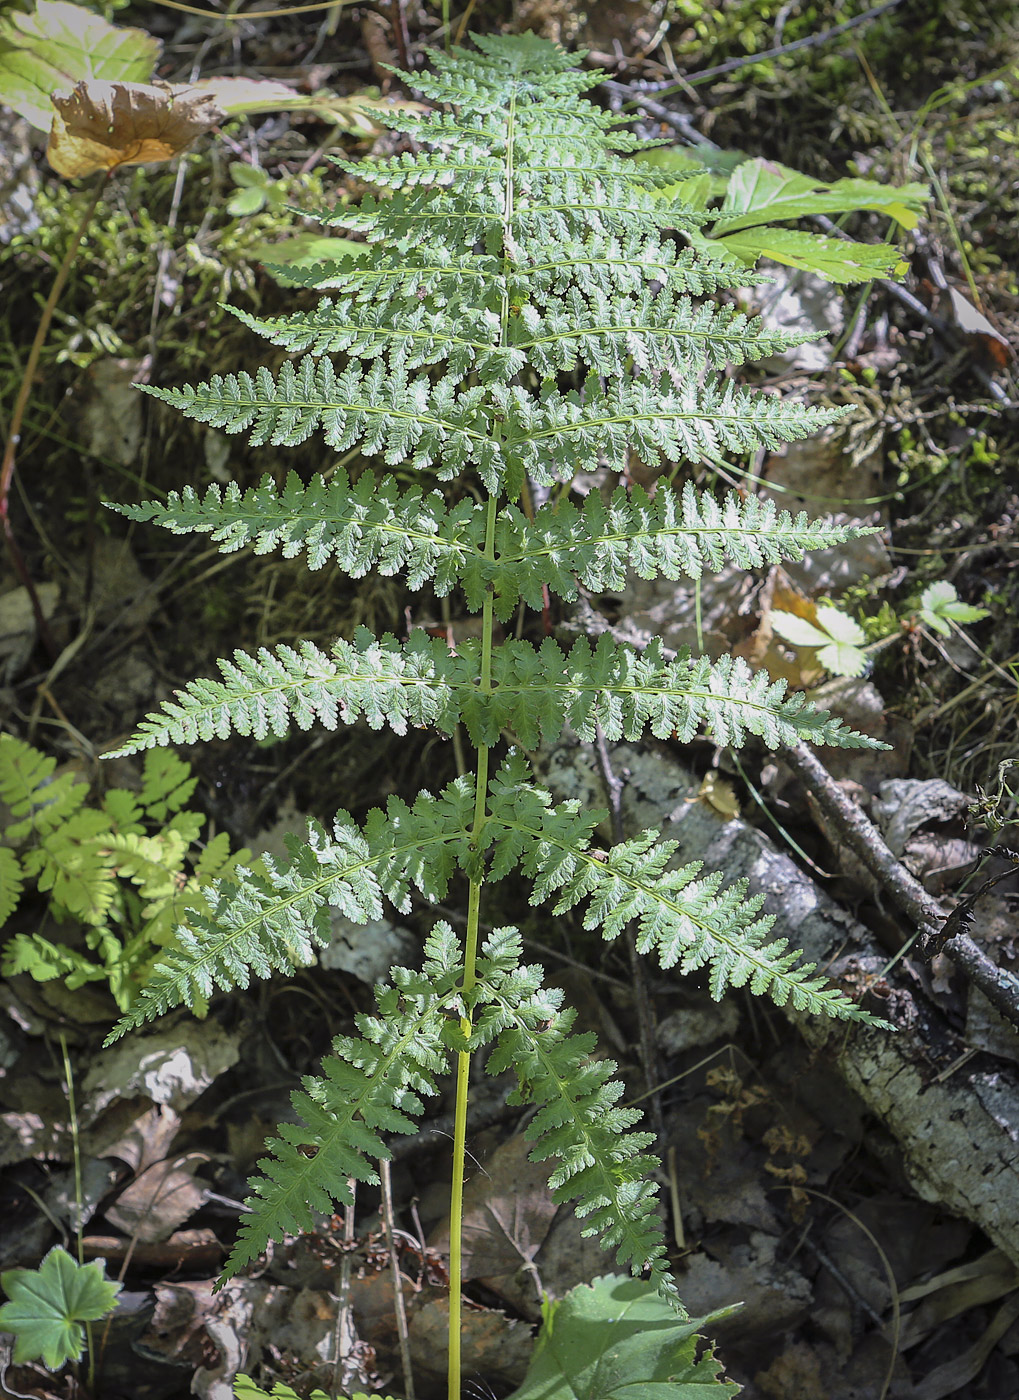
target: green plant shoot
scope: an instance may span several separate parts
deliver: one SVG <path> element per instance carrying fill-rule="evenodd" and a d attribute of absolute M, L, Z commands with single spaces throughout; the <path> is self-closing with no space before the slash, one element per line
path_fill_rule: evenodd
<path fill-rule="evenodd" d="M 600 80 L 552 44 L 527 36 L 476 38 L 477 50 L 432 54 L 433 73 L 400 76 L 434 106 L 385 116 L 409 148 L 388 159 L 345 167 L 381 192 L 321 217 L 366 242 L 364 259 L 293 271 L 294 281 L 330 290 L 313 309 L 271 319 L 240 315 L 250 328 L 297 357 L 282 366 L 151 392 L 196 420 L 282 448 L 321 432 L 329 457 L 357 450 L 381 469 L 205 491 L 117 509 L 177 533 L 207 532 L 224 552 L 250 545 L 359 577 L 372 568 L 459 599 L 480 618 L 479 639 L 450 646 L 416 631 L 405 641 L 362 631 L 325 651 L 305 641 L 221 660 L 219 678 L 194 680 L 141 725 L 124 752 L 239 733 L 259 738 L 313 725 L 428 726 L 447 736 L 462 726 L 473 748 L 472 770 L 410 802 L 394 797 L 359 824 L 344 812 L 289 839 L 287 856 L 215 884 L 114 1033 L 119 1035 L 174 1007 L 306 964 L 330 936 L 330 908 L 367 922 L 388 903 L 405 912 L 414 893 L 443 902 L 455 877 L 467 882 L 465 933 L 438 921 L 426 937 L 422 968 L 394 968 L 376 1001 L 294 1096 L 295 1115 L 268 1145 L 224 1277 L 235 1275 L 285 1234 L 314 1228 L 314 1212 L 350 1204 L 349 1177 L 373 1182 L 390 1133 L 415 1133 L 424 1102 L 450 1068 L 457 1074 L 451 1210 L 449 1396 L 460 1396 L 461 1226 L 470 1072 L 475 1057 L 517 1078 L 516 1100 L 535 1107 L 526 1131 L 558 1201 L 569 1201 L 619 1263 L 678 1305 L 657 1206 L 651 1136 L 620 1101 L 622 1087 L 539 966 L 525 962 L 517 929 L 481 934 L 482 904 L 492 883 L 522 876 L 555 918 L 573 910 L 611 941 L 633 920 L 638 951 L 683 974 L 703 970 L 716 997 L 739 985 L 810 1012 L 866 1023 L 873 1019 L 772 934 L 759 897 L 696 864 L 675 865 L 676 844 L 648 830 L 605 850 L 594 833 L 602 815 L 553 798 L 536 780 L 525 751 L 570 727 L 584 738 L 690 737 L 704 725 L 720 744 L 814 742 L 856 747 L 873 743 L 740 661 L 636 650 L 614 641 L 501 640 L 497 626 L 554 594 L 569 603 L 581 589 L 620 588 L 627 574 L 695 579 L 728 561 L 749 569 L 847 539 L 855 531 L 691 486 L 565 499 L 576 474 L 606 468 L 626 479 L 629 460 L 713 467 L 727 457 L 803 437 L 843 416 L 736 384 L 727 369 L 794 343 L 712 296 L 749 277 L 684 246 L 702 218 L 667 187 L 674 177 L 630 158 L 646 145 L 582 95 Z M 528 487 L 545 499 L 533 512 L 517 505 Z M 481 485 L 443 496 L 434 481 Z M 385 471 L 421 474 L 409 488 Z"/>

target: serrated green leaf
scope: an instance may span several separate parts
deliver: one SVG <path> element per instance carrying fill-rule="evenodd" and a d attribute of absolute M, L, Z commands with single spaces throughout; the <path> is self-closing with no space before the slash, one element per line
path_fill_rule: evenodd
<path fill-rule="evenodd" d="M 276 1381 L 271 1391 L 265 1391 L 245 1375 L 238 1375 L 234 1381 L 234 1392 L 235 1400 L 300 1400 L 296 1392 L 284 1383 Z M 352 1395 L 348 1400 L 394 1400 L 394 1397 L 377 1395 L 370 1397 L 361 1391 Z M 330 1400 L 324 1391 L 317 1389 L 310 1393 L 309 1400 Z"/>
<path fill-rule="evenodd" d="M 252 215 L 260 211 L 266 203 L 267 195 L 263 186 L 248 186 L 238 190 L 228 199 L 226 207 L 228 213 L 233 217 L 237 218 Z"/>
<path fill-rule="evenodd" d="M 818 661 L 830 674 L 847 677 L 857 677 L 865 672 L 867 665 L 867 657 L 863 651 L 849 643 L 834 642 L 821 648 L 817 654 Z"/>
<path fill-rule="evenodd" d="M 821 603 L 816 606 L 816 615 L 818 624 L 832 640 L 855 647 L 865 644 L 866 636 L 862 629 L 856 621 L 832 605 Z"/>
<path fill-rule="evenodd" d="M 830 639 L 829 635 L 805 619 L 789 612 L 775 609 L 768 615 L 773 632 L 794 646 L 815 648 L 826 644 Z"/>
<path fill-rule="evenodd" d="M 927 186 L 917 183 L 895 187 L 860 178 L 848 177 L 826 183 L 767 159 L 759 158 L 743 162 L 733 171 L 715 231 L 718 236 L 726 236 L 738 230 L 773 221 L 866 210 L 882 213 L 894 218 L 905 228 L 913 229 L 930 198 Z"/>
<path fill-rule="evenodd" d="M 84 1344 L 83 1322 L 95 1321 L 108 1315 L 116 1307 L 116 1296 L 123 1285 L 105 1279 L 102 1264 L 79 1265 L 63 1248 L 55 1247 L 45 1257 L 38 1270 L 16 1269 L 2 1273 L 0 1282 L 10 1301 L 0 1308 L 0 1328 L 15 1334 L 14 1364 L 41 1359 L 49 1370 L 57 1370 L 67 1361 L 80 1359 Z"/>
<path fill-rule="evenodd" d="M 734 233 L 721 232 L 717 238 L 708 240 L 753 267 L 762 257 L 799 270 L 813 273 L 837 284 L 843 285 L 892 276 L 900 260 L 898 248 L 886 243 L 867 243 L 845 240 L 823 234 L 762 224 L 746 228 Z"/>
<path fill-rule="evenodd" d="M 978 621 L 990 615 L 988 610 L 967 604 L 958 599 L 957 589 L 948 581 L 938 581 L 927 586 L 922 593 L 920 601 L 920 618 L 946 638 L 951 635 L 950 621 L 960 624 Z"/>
<path fill-rule="evenodd" d="M 49 98 L 55 90 L 72 88 L 77 81 L 89 79 L 149 83 L 161 49 L 160 42 L 141 29 L 115 27 L 102 17 L 66 0 L 39 0 L 33 13 L 26 14 L 10 10 L 0 19 L 0 102 L 14 109 L 40 131 L 49 131 L 55 112 Z"/>
<path fill-rule="evenodd" d="M 605 1276 L 571 1290 L 561 1300 L 544 1304 L 544 1323 L 523 1385 L 511 1395 L 510 1400 L 578 1400 L 578 1396 L 601 1400 L 725 1400 L 738 1394 L 739 1386 L 720 1378 L 720 1366 L 709 1346 L 698 1358 L 700 1339 L 696 1332 L 705 1320 L 684 1318 L 647 1283 L 618 1276 Z"/>

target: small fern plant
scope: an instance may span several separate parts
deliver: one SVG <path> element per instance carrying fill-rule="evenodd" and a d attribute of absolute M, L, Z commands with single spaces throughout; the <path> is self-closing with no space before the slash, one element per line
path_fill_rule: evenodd
<path fill-rule="evenodd" d="M 550 1160 L 555 1199 L 569 1200 L 618 1261 L 674 1296 L 656 1204 L 651 1136 L 619 1101 L 621 1087 L 537 966 L 524 962 L 517 930 L 478 934 L 485 888 L 519 871 L 557 915 L 584 905 L 583 923 L 614 940 L 633 920 L 638 950 L 687 973 L 706 967 L 714 996 L 741 985 L 807 1011 L 861 1022 L 871 1019 L 778 939 L 744 886 L 672 861 L 676 845 L 650 830 L 605 851 L 594 835 L 603 814 L 553 799 L 535 780 L 526 752 L 570 727 L 584 738 L 690 737 L 704 724 L 719 744 L 816 742 L 855 747 L 871 742 L 731 657 L 717 661 L 600 641 L 498 641 L 497 624 L 556 595 L 621 588 L 627 573 L 692 579 L 727 560 L 748 569 L 845 540 L 853 531 L 781 512 L 756 500 L 661 488 L 565 499 L 574 475 L 606 466 L 625 475 L 627 457 L 703 464 L 807 435 L 841 416 L 736 385 L 725 367 L 777 351 L 796 339 L 702 296 L 724 289 L 735 275 L 681 245 L 698 217 L 660 187 L 673 178 L 626 156 L 645 145 L 581 95 L 596 82 L 555 45 L 528 36 L 476 38 L 477 51 L 433 55 L 434 73 L 401 76 L 435 105 L 387 117 L 411 149 L 390 159 L 347 167 L 382 193 L 322 218 L 364 238 L 364 258 L 293 275 L 331 290 L 312 310 L 269 320 L 237 312 L 250 328 L 301 359 L 154 395 L 199 421 L 273 445 L 299 444 L 318 429 L 333 452 L 352 450 L 447 482 L 470 476 L 482 486 L 457 500 L 366 471 L 353 481 L 344 474 L 170 494 L 167 502 L 117 507 L 128 517 L 179 533 L 208 532 L 224 553 L 248 545 L 362 577 L 372 567 L 444 596 L 456 588 L 481 621 L 480 639 L 450 646 L 417 630 L 405 641 L 361 631 L 324 651 L 307 641 L 220 660 L 221 678 L 194 680 L 147 720 L 121 752 L 238 734 L 260 738 L 318 724 L 467 731 L 474 770 L 408 804 L 395 797 L 358 826 L 346 812 L 288 839 L 288 857 L 216 885 L 206 913 L 192 916 L 114 1037 L 166 1011 L 307 963 L 330 936 L 330 907 L 359 922 L 379 918 L 384 900 L 406 912 L 413 892 L 440 902 L 457 871 L 468 885 L 465 935 L 439 921 L 426 938 L 421 971 L 397 967 L 353 1035 L 338 1036 L 319 1076 L 307 1078 L 262 1163 L 224 1278 L 236 1274 L 285 1233 L 312 1229 L 314 1214 L 350 1202 L 349 1177 L 372 1182 L 389 1133 L 415 1133 L 423 1102 L 449 1068 L 457 1074 L 451 1215 L 450 1396 L 459 1396 L 462 1193 L 471 1059 L 484 1053 L 490 1073 L 515 1072 L 519 1101 L 538 1105 L 527 1129 L 535 1160 Z"/>
<path fill-rule="evenodd" d="M 57 761 L 12 735 L 0 735 L 0 800 L 11 819 L 0 819 L 0 928 L 10 921 L 26 893 L 45 896 L 46 918 L 80 939 L 51 938 L 41 931 L 15 932 L 4 945 L 0 966 L 4 977 L 26 972 L 39 983 L 61 978 L 71 992 L 88 983 L 107 983 L 120 1011 L 127 1011 L 161 949 L 174 942 L 175 929 L 190 908 L 201 907 L 203 885 L 228 875 L 251 856 L 247 850 L 231 851 L 228 833 L 221 832 L 198 848 L 205 816 L 186 807 L 197 784 L 188 764 L 171 752 L 156 749 L 146 753 L 140 791 L 110 787 L 97 802 L 89 802 L 89 786 L 69 771 L 56 773 Z"/>

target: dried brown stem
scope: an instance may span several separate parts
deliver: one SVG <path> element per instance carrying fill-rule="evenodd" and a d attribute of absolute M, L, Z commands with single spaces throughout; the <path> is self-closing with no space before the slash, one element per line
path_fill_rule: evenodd
<path fill-rule="evenodd" d="M 79 245 L 91 221 L 109 175 L 107 171 L 98 182 L 65 252 L 39 320 L 12 412 L 0 470 L 0 519 L 7 548 L 15 571 L 25 588 L 31 603 L 38 633 L 52 661 L 56 659 L 58 650 L 42 610 L 35 586 L 16 540 L 10 518 L 10 493 L 15 473 L 17 452 L 25 413 L 42 351 L 57 303 L 68 278 Z"/>

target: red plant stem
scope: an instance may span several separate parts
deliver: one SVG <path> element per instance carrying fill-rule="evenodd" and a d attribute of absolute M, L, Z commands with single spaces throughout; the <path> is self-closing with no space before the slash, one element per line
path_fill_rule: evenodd
<path fill-rule="evenodd" d="M 57 303 L 68 278 L 78 247 L 91 221 L 109 175 L 107 170 L 98 182 L 67 248 L 42 311 L 13 408 L 0 471 L 0 514 L 5 542 L 15 571 L 27 591 L 32 607 L 39 636 L 53 661 L 58 655 L 56 644 L 43 613 L 35 587 L 15 538 L 9 512 L 10 498 L 22 425 L 40 357 Z"/>

